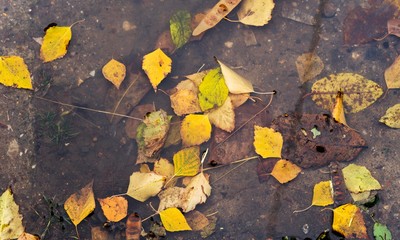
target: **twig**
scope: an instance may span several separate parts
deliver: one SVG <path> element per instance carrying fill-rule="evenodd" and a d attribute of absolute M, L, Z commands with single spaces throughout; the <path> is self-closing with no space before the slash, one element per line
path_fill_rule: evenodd
<path fill-rule="evenodd" d="M 128 87 L 123 94 L 117 103 L 114 109 L 113 110 L 113 116 L 112 116 L 110 121 L 112 122 L 116 112 L 119 106 L 122 101 L 123 97 L 124 98 L 128 91 L 134 83 L 138 80 L 139 76 L 138 74 L 137 76 Z"/>

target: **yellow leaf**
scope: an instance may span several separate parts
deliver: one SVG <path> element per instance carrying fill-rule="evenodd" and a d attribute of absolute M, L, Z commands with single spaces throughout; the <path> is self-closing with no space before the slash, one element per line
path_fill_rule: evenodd
<path fill-rule="evenodd" d="M 277 161 L 271 173 L 271 175 L 275 177 L 281 184 L 286 183 L 292 180 L 297 177 L 297 175 L 301 172 L 301 168 L 287 160 L 282 159 L 278 161 Z"/>
<path fill-rule="evenodd" d="M 349 203 L 348 204 L 342 205 L 334 209 L 334 214 L 332 228 L 335 231 L 341 233 L 344 237 L 354 239 L 368 239 L 368 236 L 366 232 L 365 222 L 364 221 L 361 212 L 357 206 Z"/>
<path fill-rule="evenodd" d="M 95 202 L 94 195 L 92 187 L 93 187 L 93 181 L 90 182 L 90 183 L 80 190 L 80 191 L 73 194 L 66 200 L 64 204 L 64 208 L 74 225 L 76 226 L 85 218 L 95 209 Z"/>
<path fill-rule="evenodd" d="M 227 66 L 224 63 L 217 59 L 217 61 L 221 67 L 221 71 L 224 77 L 226 86 L 228 87 L 230 93 L 235 94 L 249 93 L 254 92 L 254 90 L 251 82 L 243 77 Z"/>
<path fill-rule="evenodd" d="M 0 239 L 17 239 L 20 235 L 24 233 L 24 228 L 22 224 L 22 217 L 19 213 L 19 206 L 15 203 L 12 192 L 9 187 L 0 197 Z"/>
<path fill-rule="evenodd" d="M 232 103 L 230 97 L 228 97 L 225 102 L 221 107 L 212 110 L 206 114 L 208 117 L 210 122 L 216 126 L 217 127 L 223 130 L 228 132 L 232 132 L 234 130 L 235 126 L 235 115 Z"/>
<path fill-rule="evenodd" d="M 125 65 L 113 59 L 112 59 L 102 68 L 102 72 L 105 78 L 114 84 L 114 85 L 118 90 L 120 86 L 120 85 L 125 78 L 126 74 L 126 69 Z"/>
<path fill-rule="evenodd" d="M 185 77 L 193 82 L 197 87 L 198 89 L 198 87 L 202 81 L 204 77 L 208 74 L 210 70 L 204 70 L 204 71 L 193 73 L 195 74 L 186 75 Z"/>
<path fill-rule="evenodd" d="M 200 160 L 199 156 L 200 152 L 200 148 L 197 146 L 193 146 L 195 147 L 191 147 L 183 149 L 174 154 L 173 158 L 174 164 L 174 175 L 177 176 L 193 176 L 197 174 L 199 170 L 200 164 Z"/>
<path fill-rule="evenodd" d="M 130 180 L 127 192 L 127 195 L 139 201 L 144 202 L 149 198 L 158 194 L 161 190 L 163 186 L 165 181 L 165 177 L 152 172 L 146 173 L 135 172 L 130 176 Z"/>
<path fill-rule="evenodd" d="M 386 69 L 384 75 L 388 90 L 389 89 L 391 89 L 400 88 L 400 56 L 398 56 L 392 64 L 391 66 Z"/>
<path fill-rule="evenodd" d="M 246 93 L 242 94 L 229 94 L 229 96 L 231 100 L 233 107 L 234 108 L 236 108 L 240 106 L 246 102 L 249 99 L 250 95 L 249 93 Z"/>
<path fill-rule="evenodd" d="M 23 58 L 16 56 L 0 56 L 0 83 L 6 86 L 10 86 L 27 89 L 32 89 L 32 85 L 29 71 L 27 66 L 24 62 Z"/>
<path fill-rule="evenodd" d="M 240 8 L 237 13 L 240 22 L 247 25 L 258 26 L 262 26 L 266 24 L 270 21 L 273 9 L 275 4 L 274 4 L 273 0 L 243 0 Z"/>
<path fill-rule="evenodd" d="M 47 29 L 41 47 L 40 51 L 40 55 L 41 59 L 45 62 L 49 62 L 62 57 L 67 53 L 67 47 L 71 39 L 72 35 L 71 26 L 65 26 L 61 27 L 57 26 L 54 26 Z"/>
<path fill-rule="evenodd" d="M 151 172 L 150 168 L 149 168 L 148 164 L 143 163 L 143 164 L 140 165 L 140 170 L 138 170 L 142 173 L 147 173 Z"/>
<path fill-rule="evenodd" d="M 332 186 L 332 182 L 330 181 L 323 181 L 318 183 L 314 186 L 313 195 L 312 205 L 317 206 L 327 206 L 333 204 L 334 202 L 332 194 L 333 192 Z"/>
<path fill-rule="evenodd" d="M 400 128 L 400 104 L 397 104 L 393 106 L 389 108 L 388 108 L 384 116 L 381 117 L 379 121 L 385 124 L 390 127 L 395 128 Z"/>
<path fill-rule="evenodd" d="M 219 67 L 214 69 L 213 69 L 207 73 L 203 80 L 199 85 L 199 95 L 198 93 L 200 108 L 204 111 L 214 108 L 216 104 L 216 106 L 221 106 L 225 101 L 229 94 L 229 90 L 226 85 L 224 78 Z"/>
<path fill-rule="evenodd" d="M 355 164 L 349 164 L 348 166 L 342 169 L 343 175 L 344 180 L 347 188 L 350 192 L 357 193 L 373 190 L 377 190 L 381 189 L 381 186 L 379 182 L 373 177 L 372 176 L 370 172 L 366 167 L 357 165 Z"/>
<path fill-rule="evenodd" d="M 208 180 L 204 174 L 203 172 L 199 173 L 199 174 L 192 178 L 190 182 L 186 187 L 182 197 L 183 204 L 182 207 L 183 212 L 188 212 L 194 210 L 197 204 L 200 204 L 205 202 L 208 196 L 210 196 L 211 192 L 211 187 Z"/>
<path fill-rule="evenodd" d="M 345 114 L 343 102 L 343 92 L 339 90 L 336 96 L 336 103 L 332 111 L 332 117 L 338 122 L 343 124 L 347 126 L 346 120 L 345 118 Z"/>
<path fill-rule="evenodd" d="M 283 144 L 283 138 L 281 134 L 273 129 L 272 128 L 256 126 L 255 124 L 254 129 L 254 140 L 253 144 L 255 148 L 255 151 L 264 158 L 281 158 L 281 152 Z"/>
<path fill-rule="evenodd" d="M 372 104 L 383 94 L 383 90 L 379 85 L 372 81 L 367 79 L 360 75 L 353 73 L 341 73 L 337 74 L 332 74 L 328 77 L 323 78 L 314 83 L 312 87 L 312 99 L 316 104 L 325 109 L 330 110 L 335 103 L 336 94 L 339 90 L 344 92 L 343 99 L 346 112 L 351 113 L 359 112 Z"/>
<path fill-rule="evenodd" d="M 184 80 L 186 81 L 181 81 L 175 88 L 176 92 L 170 95 L 171 105 L 171 106 L 174 110 L 174 111 L 178 116 L 182 116 L 182 115 L 194 113 L 201 112 L 201 109 L 199 104 L 198 93 L 198 86 L 196 86 L 194 82 L 190 80 Z"/>
<path fill-rule="evenodd" d="M 121 220 L 127 216 L 128 204 L 128 202 L 124 197 L 120 196 L 112 196 L 102 199 L 98 199 L 104 214 L 108 221 L 117 222 Z"/>
<path fill-rule="evenodd" d="M 354 202 L 357 202 L 367 200 L 370 196 L 371 191 L 363 191 L 365 192 L 356 193 L 350 192 L 350 194 Z"/>
<path fill-rule="evenodd" d="M 166 230 L 172 232 L 179 231 L 192 230 L 188 224 L 185 218 L 181 212 L 176 208 L 169 208 L 165 210 L 164 210 L 159 213 L 160 215 L 161 220 Z"/>
<path fill-rule="evenodd" d="M 168 161 L 168 160 L 164 158 L 160 158 L 159 160 L 154 163 L 154 172 L 165 177 L 167 182 L 169 182 L 168 186 L 163 186 L 165 187 L 169 187 L 175 185 L 175 181 L 169 181 L 174 175 L 174 168 L 173 164 Z"/>
<path fill-rule="evenodd" d="M 241 0 L 220 0 L 206 15 L 203 19 L 193 31 L 192 35 L 194 36 L 198 36 L 199 35 L 205 31 L 213 27 L 219 22 L 230 12 L 239 4 Z"/>
<path fill-rule="evenodd" d="M 148 77 L 155 91 L 157 90 L 157 87 L 161 82 L 167 75 L 167 74 L 171 72 L 171 68 L 172 60 L 159 48 L 154 51 L 144 56 L 143 60 L 142 69 L 144 70 Z"/>
<path fill-rule="evenodd" d="M 324 67 L 324 65 L 322 61 L 319 57 L 319 56 L 313 53 L 305 53 L 301 55 L 296 59 L 296 66 L 299 76 L 301 82 L 303 83 L 312 79 L 321 73 Z"/>
<path fill-rule="evenodd" d="M 204 142 L 208 141 L 211 136 L 211 124 L 209 120 L 207 115 L 191 114 L 186 116 L 183 120 L 181 124 L 181 134 L 182 142 L 184 146 L 190 146 L 199 145 Z"/>

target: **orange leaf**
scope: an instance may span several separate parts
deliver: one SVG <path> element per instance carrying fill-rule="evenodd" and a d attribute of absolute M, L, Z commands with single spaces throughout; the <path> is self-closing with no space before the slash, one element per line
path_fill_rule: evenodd
<path fill-rule="evenodd" d="M 287 160 L 281 159 L 275 165 L 271 173 L 272 177 L 273 176 L 282 184 L 290 181 L 297 177 L 297 175 L 301 172 L 301 168 Z"/>
<path fill-rule="evenodd" d="M 128 203 L 126 199 L 124 197 L 120 196 L 112 196 L 102 199 L 98 199 L 99 202 L 103 211 L 104 215 L 107 219 L 108 220 L 113 222 L 117 222 L 121 220 L 127 216 Z"/>

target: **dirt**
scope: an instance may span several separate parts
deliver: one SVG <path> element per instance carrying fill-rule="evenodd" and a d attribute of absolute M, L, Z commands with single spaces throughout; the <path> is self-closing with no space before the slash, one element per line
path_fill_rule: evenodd
<path fill-rule="evenodd" d="M 137 154 L 136 143 L 125 134 L 125 118 L 112 125 L 106 114 L 78 109 L 40 99 L 41 97 L 59 102 L 102 110 L 107 109 L 107 96 L 113 87 L 101 74 L 101 67 L 112 58 L 122 61 L 133 75 L 140 73 L 142 56 L 154 50 L 157 38 L 169 27 L 169 19 L 174 12 L 184 9 L 196 13 L 212 7 L 214 3 L 197 0 L 183 1 L 159 1 L 151 0 L 129 1 L 84 1 L 0 0 L 0 56 L 17 55 L 23 57 L 32 75 L 34 91 L 23 90 L 0 86 L 0 141 L 0 192 L 11 186 L 27 232 L 40 235 L 45 239 L 72 239 L 76 235 L 74 226 L 67 222 L 62 205 L 69 196 L 93 180 L 95 197 L 100 198 L 126 192 L 130 175 L 140 167 L 135 164 Z M 159 88 L 169 90 L 181 80 L 174 77 L 194 73 L 204 64 L 204 69 L 215 68 L 214 55 L 231 66 L 240 67 L 237 71 L 250 80 L 258 91 L 278 91 L 268 111 L 271 119 L 288 112 L 319 114 L 329 112 L 316 106 L 310 97 L 304 97 L 309 91 L 313 81 L 301 83 L 295 67 L 296 58 L 303 53 L 312 51 L 319 55 L 326 67 L 315 80 L 333 73 L 354 72 L 374 81 L 385 88 L 383 72 L 396 58 L 400 40 L 394 36 L 360 45 L 344 45 L 342 27 L 348 12 L 359 6 L 368 7 L 369 1 L 338 1 L 299 0 L 295 1 L 277 1 L 271 22 L 263 27 L 252 27 L 237 23 L 223 21 L 205 34 L 201 40 L 189 43 L 170 55 L 173 61 L 172 72 Z M 316 207 L 302 213 L 292 213 L 311 204 L 313 184 L 330 178 L 327 169 L 306 169 L 292 182 L 282 185 L 272 178 L 260 184 L 256 171 L 258 160 L 252 160 L 224 175 L 232 166 L 210 170 L 212 191 L 208 201 L 195 209 L 208 214 L 216 213 L 217 221 L 215 233 L 207 239 L 279 239 L 284 236 L 315 239 L 323 230 L 331 228 L 332 212 Z M 380 201 L 364 213 L 369 235 L 372 239 L 372 218 L 387 225 L 394 236 L 400 236 L 398 227 L 400 198 L 398 158 L 400 158 L 398 132 L 378 122 L 388 107 L 398 103 L 400 90 L 391 90 L 362 112 L 346 115 L 348 125 L 360 133 L 368 146 L 352 162 L 367 167 L 384 188 L 378 193 Z M 72 28 L 73 34 L 66 57 L 49 63 L 42 63 L 39 57 L 40 46 L 33 38 L 42 37 L 46 26 L 54 22 L 61 26 L 67 26 L 84 19 Z M 81 239 L 91 239 L 90 230 L 92 226 L 103 226 L 98 206 L 93 214 L 78 226 Z M 172 114 L 168 97 L 160 91 L 150 91 L 140 103 L 150 103 Z M 137 212 L 145 218 L 153 213 L 148 205 L 129 198 L 129 212 Z M 200 239 L 199 232 L 168 233 L 167 239 Z M 170 157 L 179 146 L 161 152 L 162 156 Z M 152 198 L 153 206 L 157 206 L 157 199 Z M 148 229 L 150 224 L 147 220 L 143 228 Z M 236 19 L 236 14 L 229 14 L 229 18 Z M 248 156 L 256 155 L 252 148 Z M 235 137 L 240 141 L 240 130 Z M 255 35 L 250 42 L 248 34 Z M 266 103 L 270 97 L 261 97 Z M 329 8 L 324 9 L 324 5 L 329 3 Z M 308 233 L 303 231 L 308 225 Z"/>

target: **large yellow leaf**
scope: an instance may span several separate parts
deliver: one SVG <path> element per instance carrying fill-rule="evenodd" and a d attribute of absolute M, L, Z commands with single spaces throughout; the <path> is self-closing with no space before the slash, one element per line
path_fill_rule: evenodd
<path fill-rule="evenodd" d="M 121 220 L 127 216 L 128 204 L 128 202 L 124 197 L 120 196 L 112 196 L 102 199 L 98 199 L 104 214 L 108 221 L 117 222 Z"/>
<path fill-rule="evenodd" d="M 192 230 L 188 224 L 185 218 L 181 212 L 176 208 L 169 208 L 165 210 L 164 210 L 159 213 L 160 215 L 161 220 L 166 230 L 172 232 L 179 231 Z"/>
<path fill-rule="evenodd" d="M 305 53 L 301 55 L 296 59 L 296 66 L 299 76 L 301 82 L 303 83 L 312 79 L 321 73 L 324 67 L 324 65 L 322 61 L 319 57 L 319 56 L 313 53 Z"/>
<path fill-rule="evenodd" d="M 10 86 L 27 89 L 32 89 L 32 85 L 29 71 L 27 66 L 24 62 L 23 58 L 16 56 L 0 56 L 0 83 L 6 86 Z"/>
<path fill-rule="evenodd" d="M 93 190 L 93 181 L 90 182 L 90 183 L 80 190 L 80 191 L 73 194 L 66 200 L 64 204 L 64 208 L 71 220 L 74 225 L 76 226 L 85 218 L 95 209 L 95 202 Z"/>
<path fill-rule="evenodd" d="M 357 206 L 350 203 L 342 205 L 334 209 L 334 214 L 332 228 L 333 230 L 342 234 L 347 238 L 354 239 L 369 239 L 367 234 L 364 220 L 361 212 Z"/>
<path fill-rule="evenodd" d="M 400 88 L 400 56 L 398 56 L 392 64 L 391 66 L 386 69 L 384 74 L 386 83 L 387 84 L 387 88 L 390 89 Z"/>
<path fill-rule="evenodd" d="M 190 146 L 199 145 L 204 142 L 208 141 L 211 136 L 211 124 L 209 120 L 207 115 L 197 114 L 191 114 L 186 116 L 183 120 L 181 124 L 181 134 L 182 142 L 184 146 Z"/>
<path fill-rule="evenodd" d="M 330 205 L 334 203 L 333 196 L 332 182 L 330 181 L 321 181 L 314 186 L 313 195 L 312 205 L 317 206 L 326 206 Z"/>
<path fill-rule="evenodd" d="M 357 193 L 374 190 L 378 190 L 382 188 L 379 182 L 372 176 L 370 172 L 366 167 L 357 165 L 355 164 L 349 164 L 348 166 L 342 169 L 343 175 L 344 180 L 347 188 L 350 192 Z"/>
<path fill-rule="evenodd" d="M 216 106 L 221 106 L 225 101 L 228 96 L 229 92 L 220 68 L 219 67 L 209 71 L 202 81 L 199 86 L 199 102 L 202 112 L 213 108 Z"/>
<path fill-rule="evenodd" d="M 161 190 L 163 186 L 165 181 L 165 177 L 152 172 L 148 173 L 135 172 L 130 176 L 130 180 L 127 192 L 127 195 L 139 201 L 144 202 L 149 198 L 158 194 Z"/>
<path fill-rule="evenodd" d="M 400 128 L 400 104 L 397 104 L 393 106 L 389 108 L 388 108 L 384 116 L 381 117 L 379 121 L 385 124 L 390 127 L 395 128 Z"/>
<path fill-rule="evenodd" d="M 148 77 L 155 91 L 157 90 L 157 87 L 162 80 L 167 76 L 167 74 L 171 72 L 171 68 L 172 60 L 159 48 L 154 51 L 144 56 L 143 60 L 142 69 L 144 70 Z"/>
<path fill-rule="evenodd" d="M 194 210 L 197 204 L 200 204 L 205 202 L 208 196 L 210 196 L 211 192 L 211 187 L 208 180 L 204 174 L 203 172 L 199 173 L 199 174 L 192 178 L 190 182 L 186 187 L 182 197 L 183 204 L 182 206 L 183 212 L 188 212 Z"/>
<path fill-rule="evenodd" d="M 281 159 L 276 162 L 276 163 L 271 173 L 271 175 L 275 177 L 281 184 L 286 183 L 292 180 L 297 177 L 297 175 L 301 172 L 301 168 L 287 160 Z"/>
<path fill-rule="evenodd" d="M 120 86 L 120 85 L 125 78 L 126 74 L 126 69 L 125 65 L 113 59 L 112 59 L 102 68 L 102 72 L 105 78 L 114 84 L 114 85 L 118 90 Z"/>
<path fill-rule="evenodd" d="M 240 75 L 219 60 L 216 61 L 220 64 L 221 71 L 225 80 L 225 83 L 228 88 L 230 93 L 235 94 L 249 93 L 254 92 L 253 86 L 251 82 Z"/>
<path fill-rule="evenodd" d="M 237 13 L 240 22 L 247 25 L 258 26 L 262 26 L 268 23 L 271 18 L 272 12 L 273 9 L 275 4 L 274 4 L 273 0 L 243 0 L 240 8 Z"/>
<path fill-rule="evenodd" d="M 232 103 L 230 97 L 228 97 L 225 102 L 221 107 L 212 110 L 206 114 L 212 124 L 221 129 L 228 132 L 232 132 L 234 130 L 235 126 L 235 115 Z"/>
<path fill-rule="evenodd" d="M 45 62 L 49 62 L 62 57 L 67 53 L 67 47 L 71 39 L 72 35 L 71 26 L 64 26 L 60 27 L 58 26 L 54 26 L 47 29 L 41 47 L 40 51 L 40 55 L 41 59 Z"/>
<path fill-rule="evenodd" d="M 174 175 L 177 176 L 193 176 L 197 174 L 199 170 L 200 164 L 200 160 L 199 156 L 200 152 L 200 148 L 198 146 L 194 146 L 192 147 L 186 148 L 181 150 L 174 154 L 173 158 L 174 164 Z"/>
<path fill-rule="evenodd" d="M 12 192 L 9 187 L 0 197 L 0 239 L 17 239 L 20 235 L 24 233 L 24 228 L 22 224 L 22 217 L 19 213 L 19 206 L 15 203 Z"/>
<path fill-rule="evenodd" d="M 345 117 L 345 114 L 343 102 L 343 92 L 341 91 L 339 91 L 336 96 L 336 102 L 334 107 L 332 111 L 332 116 L 336 121 L 345 125 L 347 125 Z"/>
<path fill-rule="evenodd" d="M 264 158 L 280 158 L 281 156 L 281 152 L 283 144 L 283 139 L 282 134 L 278 132 L 271 128 L 266 127 L 262 127 L 255 125 L 254 128 L 254 140 L 253 144 L 255 148 L 255 151 Z"/>
<path fill-rule="evenodd" d="M 346 112 L 353 113 L 361 111 L 372 104 L 382 95 L 383 91 L 379 85 L 372 81 L 367 79 L 360 75 L 353 73 L 341 73 L 337 74 L 333 74 L 328 77 L 322 78 L 313 84 L 312 89 L 313 94 L 312 98 L 316 104 L 325 109 L 330 110 L 335 104 L 336 95 L 338 91 L 343 91 L 344 94 L 343 99 Z"/>

